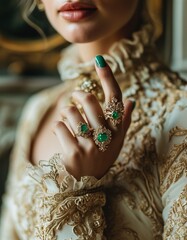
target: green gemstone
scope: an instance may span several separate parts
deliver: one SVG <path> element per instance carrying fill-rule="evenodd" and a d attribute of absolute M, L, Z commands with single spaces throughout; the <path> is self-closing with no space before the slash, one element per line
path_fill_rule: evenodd
<path fill-rule="evenodd" d="M 108 136 L 107 133 L 100 133 L 99 135 L 98 133 L 97 140 L 100 142 L 104 142 L 108 140 Z"/>
<path fill-rule="evenodd" d="M 83 133 L 87 133 L 89 129 L 88 128 L 87 124 L 82 124 L 81 129 L 82 134 Z"/>
<path fill-rule="evenodd" d="M 115 120 L 119 118 L 119 113 L 116 111 L 115 110 L 112 114 L 113 119 L 115 119 Z"/>

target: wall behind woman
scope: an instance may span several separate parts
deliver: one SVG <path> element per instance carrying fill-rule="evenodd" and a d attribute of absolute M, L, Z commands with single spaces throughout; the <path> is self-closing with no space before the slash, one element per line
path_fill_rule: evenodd
<path fill-rule="evenodd" d="M 172 68 L 175 71 L 179 72 L 182 77 L 187 80 L 187 17 L 186 13 L 187 9 L 187 0 L 169 0 L 165 1 L 165 8 L 164 15 L 165 23 L 164 44 L 163 53 L 165 60 L 166 64 Z"/>
<path fill-rule="evenodd" d="M 187 9 L 187 0 L 173 0 L 173 4 L 172 13 L 173 16 L 172 21 L 173 30 L 172 39 L 172 49 L 171 64 L 172 68 L 176 71 L 179 71 L 187 80 L 187 17 L 186 13 Z"/>

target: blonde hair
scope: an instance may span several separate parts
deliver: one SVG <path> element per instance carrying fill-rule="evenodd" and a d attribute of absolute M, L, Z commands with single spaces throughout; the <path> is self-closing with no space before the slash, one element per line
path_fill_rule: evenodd
<path fill-rule="evenodd" d="M 25 22 L 31 27 L 37 31 L 35 32 L 39 32 L 37 33 L 42 37 L 45 42 L 46 40 L 46 36 L 42 28 L 37 25 L 34 21 L 30 19 L 30 17 L 33 12 L 37 6 L 37 4 L 36 0 L 30 0 L 24 1 L 26 0 L 20 0 L 20 3 L 22 16 Z"/>

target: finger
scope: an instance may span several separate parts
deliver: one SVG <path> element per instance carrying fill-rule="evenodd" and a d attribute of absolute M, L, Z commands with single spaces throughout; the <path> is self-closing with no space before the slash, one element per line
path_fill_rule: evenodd
<path fill-rule="evenodd" d="M 82 106 L 87 120 L 89 124 L 92 128 L 97 128 L 99 124 L 100 125 L 104 125 L 106 124 L 106 120 L 105 122 L 103 111 L 98 101 L 94 95 L 92 94 L 81 91 L 74 91 L 72 95 L 73 99 L 78 102 Z"/>
<path fill-rule="evenodd" d="M 131 100 L 127 99 L 124 104 L 124 110 L 123 121 L 123 125 L 124 133 L 126 133 L 131 123 L 131 116 L 134 109 L 136 105 L 136 102 L 133 100 Z"/>
<path fill-rule="evenodd" d="M 105 102 L 108 103 L 114 96 L 118 101 L 122 101 L 122 93 L 120 88 L 109 66 L 106 62 L 104 58 L 100 55 L 99 55 L 95 57 L 95 67 L 99 78 L 100 78 L 104 93 L 105 97 Z"/>
<path fill-rule="evenodd" d="M 77 145 L 77 141 L 76 139 L 71 133 L 64 123 L 60 121 L 59 121 L 55 123 L 53 127 L 53 131 L 57 137 L 61 145 L 63 153 L 66 155 L 67 154 L 73 149 L 74 149 L 74 146 Z"/>
<path fill-rule="evenodd" d="M 78 127 L 80 123 L 85 124 L 85 126 L 88 126 L 88 124 L 87 124 L 77 108 L 74 106 L 69 106 L 71 107 L 66 107 L 61 110 L 61 114 L 62 118 L 65 118 L 69 125 L 70 125 L 71 129 L 76 136 L 79 142 L 83 145 L 84 145 L 90 141 L 89 139 L 85 139 L 84 137 L 80 136 L 78 136 Z"/>

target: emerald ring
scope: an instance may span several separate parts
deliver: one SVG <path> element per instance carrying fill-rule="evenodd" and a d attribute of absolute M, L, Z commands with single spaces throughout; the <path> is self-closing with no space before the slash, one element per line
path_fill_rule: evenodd
<path fill-rule="evenodd" d="M 96 145 L 98 146 L 99 150 L 103 152 L 107 150 L 108 146 L 111 141 L 111 137 L 112 135 L 110 130 L 101 125 L 98 128 L 93 131 L 93 138 Z"/>
<path fill-rule="evenodd" d="M 124 112 L 124 106 L 122 102 L 117 100 L 114 96 L 109 103 L 107 105 L 104 110 L 104 115 L 106 120 L 109 119 L 112 123 L 115 126 L 121 122 L 122 121 L 122 117 Z"/>
<path fill-rule="evenodd" d="M 80 122 L 77 126 L 77 131 L 76 135 L 79 136 L 86 138 L 90 137 L 91 135 L 91 129 L 89 127 L 87 123 Z"/>

